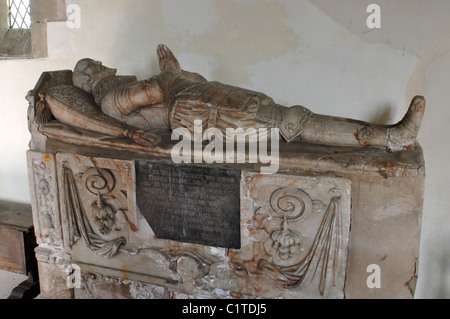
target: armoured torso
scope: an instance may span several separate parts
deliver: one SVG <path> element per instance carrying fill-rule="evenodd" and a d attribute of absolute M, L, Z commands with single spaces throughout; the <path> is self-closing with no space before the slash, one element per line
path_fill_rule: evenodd
<path fill-rule="evenodd" d="M 194 107 L 201 107 L 205 106 L 220 109 L 233 110 L 238 111 L 243 110 L 250 105 L 254 103 L 259 103 L 262 99 L 268 104 L 274 101 L 262 93 L 252 91 L 241 88 L 223 84 L 219 82 L 207 82 L 193 83 L 183 79 L 178 80 L 176 80 L 169 92 L 167 101 L 170 107 L 175 104 L 190 104 Z"/>

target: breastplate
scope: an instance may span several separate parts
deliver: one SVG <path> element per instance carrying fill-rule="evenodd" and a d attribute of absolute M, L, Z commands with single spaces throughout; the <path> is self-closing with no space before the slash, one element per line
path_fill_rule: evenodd
<path fill-rule="evenodd" d="M 250 105 L 255 104 L 260 105 L 260 103 L 266 104 L 273 104 L 273 100 L 262 93 L 257 92 L 216 82 L 207 82 L 193 83 L 179 78 L 173 85 L 170 91 L 166 102 L 171 110 L 177 104 L 189 105 L 193 108 L 212 108 L 220 110 L 229 110 L 244 111 Z"/>

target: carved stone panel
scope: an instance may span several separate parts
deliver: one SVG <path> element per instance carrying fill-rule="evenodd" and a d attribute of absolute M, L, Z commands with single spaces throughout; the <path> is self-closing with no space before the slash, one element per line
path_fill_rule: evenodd
<path fill-rule="evenodd" d="M 57 167 L 60 185 L 60 196 L 64 235 L 64 246 L 69 249 L 82 237 L 90 250 L 103 257 L 113 257 L 119 248 L 127 244 L 130 240 L 132 233 L 138 231 L 138 219 L 135 207 L 135 186 L 134 165 L 133 161 L 116 160 L 67 154 L 57 154 Z"/>
<path fill-rule="evenodd" d="M 267 298 L 343 298 L 345 278 L 350 224 L 351 184 L 347 179 L 335 177 L 309 177 L 282 174 L 268 175 L 246 173 L 242 175 L 245 182 L 243 188 L 241 229 L 244 247 L 238 251 L 230 251 L 230 259 L 232 267 L 232 293 L 236 296 L 259 296 Z"/>
<path fill-rule="evenodd" d="M 115 277 L 97 273 L 87 272 L 82 272 L 81 283 L 81 287 L 76 289 L 75 290 L 75 298 L 78 299 L 167 299 L 169 296 L 167 288 L 164 287 L 127 279 Z"/>
<path fill-rule="evenodd" d="M 58 191 L 56 171 L 55 156 L 52 154 L 39 153 L 28 151 L 27 156 L 32 209 L 33 213 L 33 221 L 38 244 L 40 245 L 45 244 L 60 246 L 62 245 L 62 238 L 61 221 L 59 211 Z"/>

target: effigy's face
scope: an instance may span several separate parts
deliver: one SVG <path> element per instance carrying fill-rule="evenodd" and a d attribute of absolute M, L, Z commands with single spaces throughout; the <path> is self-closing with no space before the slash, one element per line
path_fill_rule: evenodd
<path fill-rule="evenodd" d="M 92 93 L 93 88 L 95 84 L 102 79 L 108 76 L 112 76 L 116 74 L 117 70 L 109 68 L 103 65 L 102 66 L 102 62 L 87 58 L 79 61 L 76 66 L 74 70 L 73 77 L 73 81 L 74 85 L 84 90 L 89 93 Z"/>
<path fill-rule="evenodd" d="M 94 82 L 99 80 L 107 76 L 115 75 L 117 71 L 116 69 L 109 68 L 101 64 L 103 63 L 99 61 L 90 60 L 87 64 L 83 71 L 84 73 L 94 80 Z"/>

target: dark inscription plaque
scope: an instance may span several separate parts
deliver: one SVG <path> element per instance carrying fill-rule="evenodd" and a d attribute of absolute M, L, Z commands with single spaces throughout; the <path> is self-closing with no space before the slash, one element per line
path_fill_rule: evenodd
<path fill-rule="evenodd" d="M 206 167 L 174 165 L 145 162 L 137 162 L 136 169 L 136 193 L 137 205 L 154 232 L 157 238 L 228 248 L 240 249 L 240 184 L 241 172 L 237 170 L 223 169 Z"/>

